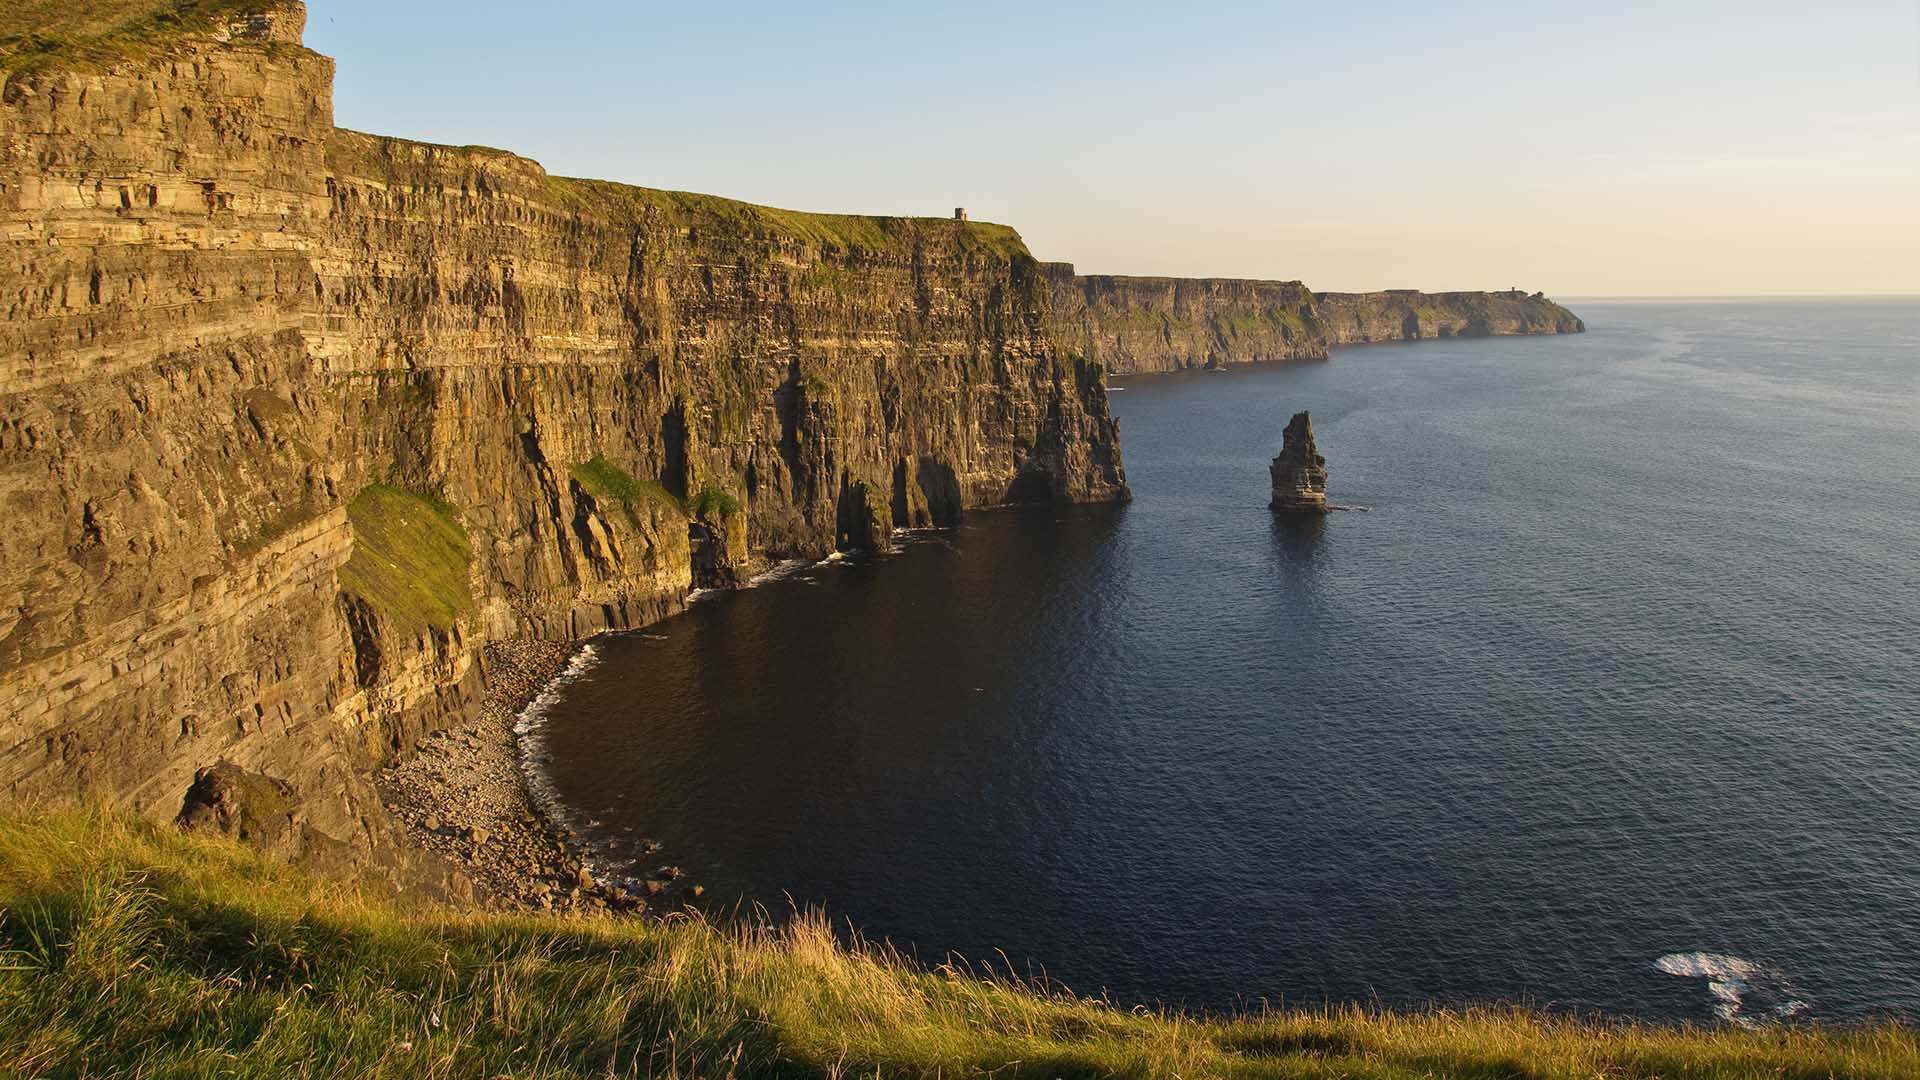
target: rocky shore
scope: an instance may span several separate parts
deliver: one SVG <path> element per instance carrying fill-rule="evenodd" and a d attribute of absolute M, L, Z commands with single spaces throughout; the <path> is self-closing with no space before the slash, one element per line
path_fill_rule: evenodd
<path fill-rule="evenodd" d="M 579 645 L 520 639 L 489 643 L 485 652 L 488 692 L 477 717 L 420 739 L 377 776 L 376 783 L 390 813 L 418 846 L 453 863 L 472 883 L 477 904 L 490 909 L 557 912 L 594 910 L 636 913 L 670 910 L 701 894 L 677 867 L 662 866 L 638 882 L 597 881 L 567 829 L 542 814 L 529 795 L 520 766 L 514 727 L 519 716 L 549 682 L 564 669 Z M 657 843 L 645 842 L 631 852 L 607 851 L 606 858 L 624 863 L 659 851 Z"/>

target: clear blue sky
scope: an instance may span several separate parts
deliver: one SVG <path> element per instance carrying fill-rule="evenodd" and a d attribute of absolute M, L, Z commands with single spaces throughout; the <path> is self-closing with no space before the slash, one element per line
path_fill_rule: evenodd
<path fill-rule="evenodd" d="M 1087 272 L 1303 278 L 1318 289 L 1527 287 L 1562 295 L 1920 292 L 1920 2 L 1749 4 L 1220 4 L 1205 9 L 1163 4 L 674 3 L 310 0 L 309 45 L 337 59 L 336 121 L 365 131 L 513 149 L 560 173 L 714 193 L 803 210 L 941 214 L 965 204 L 976 218 L 1016 225 L 1039 257 L 1072 261 Z"/>

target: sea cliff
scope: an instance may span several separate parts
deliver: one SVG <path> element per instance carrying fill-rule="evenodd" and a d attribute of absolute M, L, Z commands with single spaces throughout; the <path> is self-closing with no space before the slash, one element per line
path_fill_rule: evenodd
<path fill-rule="evenodd" d="M 1521 291 L 1424 293 L 1417 290 L 1390 290 L 1370 293 L 1316 293 L 1319 313 L 1331 344 L 1339 345 L 1454 337 L 1484 337 L 1502 335 L 1584 333 L 1585 324 L 1569 310 L 1538 293 L 1529 294 Z"/>
<path fill-rule="evenodd" d="M 1077 275 L 1071 263 L 1043 263 L 1050 289 L 1055 323 L 1062 340 L 1114 374 L 1222 367 L 1228 364 L 1295 359 L 1326 359 L 1328 340 L 1313 294 L 1299 281 L 1278 281 Z"/>
<path fill-rule="evenodd" d="M 210 4 L 88 37 L 12 39 L 0 112 L 0 358 L 0 494 L 12 514 L 0 567 L 0 784 L 15 801 L 89 792 L 157 817 L 174 814 L 198 771 L 224 761 L 289 786 L 291 854 L 391 852 L 394 831 L 368 781 L 369 768 L 448 720 L 472 714 L 485 681 L 482 645 L 510 637 L 568 639 L 647 623 L 679 609 L 695 583 L 731 584 L 768 560 L 881 542 L 893 527 L 949 523 L 965 509 L 1020 501 L 1124 499 L 1124 474 L 1099 372 L 1050 335 L 1047 279 L 1011 228 L 941 219 L 831 217 L 549 175 L 535 162 L 498 150 L 421 144 L 340 130 L 331 121 L 332 62 L 301 46 L 302 6 Z"/>
<path fill-rule="evenodd" d="M 1412 289 L 1365 293 L 1315 293 L 1298 281 L 1281 281 L 1078 275 L 1070 263 L 1047 263 L 1042 265 L 1051 289 L 1054 318 L 1062 341 L 1115 375 L 1223 367 L 1238 363 L 1326 359 L 1334 346 L 1431 338 L 1583 332 L 1584 324 L 1573 313 L 1542 295 L 1516 291 L 1423 293 Z"/>

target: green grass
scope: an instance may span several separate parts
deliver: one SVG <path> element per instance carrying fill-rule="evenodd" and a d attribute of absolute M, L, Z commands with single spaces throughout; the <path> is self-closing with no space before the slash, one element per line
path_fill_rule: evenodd
<path fill-rule="evenodd" d="M 1340 1008 L 1217 1020 L 1131 1011 L 952 969 L 914 968 L 880 947 L 842 945 L 819 917 L 782 931 L 718 927 L 697 919 L 648 924 L 597 917 L 559 919 L 458 913 L 363 897 L 232 845 L 110 815 L 0 813 L 0 1075 L 44 1077 L 732 1077 L 1208 1077 L 1533 1080 L 1729 1080 L 1754 1077 L 1891 1079 L 1920 1076 L 1920 1048 L 1912 1031 L 1892 1024 L 1754 1032 L 1575 1022 L 1512 1009 L 1402 1013 Z"/>
<path fill-rule="evenodd" d="M 1032 258 L 1019 234 L 1009 226 L 934 217 L 879 216 L 813 213 L 762 206 L 713 195 L 636 187 L 600 180 L 553 177 L 548 190 L 565 205 L 618 217 L 636 217 L 651 211 L 690 228 L 752 238 L 789 237 L 829 251 L 880 250 L 909 246 L 917 237 L 950 237 L 962 250 L 984 252 L 1003 262 Z"/>
<path fill-rule="evenodd" d="M 0 70 L 15 70 L 54 65 L 93 69 L 126 58 L 150 55 L 182 36 L 209 30 L 228 18 L 261 12 L 272 6 L 265 0 L 7 0 L 0 4 Z"/>
<path fill-rule="evenodd" d="M 661 484 L 656 481 L 638 479 L 611 463 L 602 454 L 570 468 L 570 475 L 591 495 L 598 499 L 616 501 L 631 509 L 651 503 L 685 512 L 681 502 Z"/>
<path fill-rule="evenodd" d="M 463 616 L 475 610 L 468 579 L 471 545 L 453 507 L 432 495 L 386 485 L 372 485 L 359 492 L 347 508 L 354 535 L 354 550 L 338 574 L 342 591 L 362 599 L 406 630 L 449 630 Z"/>
<path fill-rule="evenodd" d="M 741 512 L 744 507 L 737 497 L 716 482 L 708 481 L 689 501 L 689 510 L 694 516 L 711 519 L 733 515 Z"/>

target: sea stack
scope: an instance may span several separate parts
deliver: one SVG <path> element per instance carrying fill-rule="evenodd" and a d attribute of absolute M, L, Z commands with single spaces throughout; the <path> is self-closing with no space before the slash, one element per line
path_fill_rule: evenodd
<path fill-rule="evenodd" d="M 1309 412 L 1302 411 L 1293 416 L 1284 433 L 1283 450 L 1271 463 L 1272 493 L 1271 507 L 1275 512 L 1323 514 L 1328 510 L 1325 492 L 1327 477 L 1326 460 L 1317 452 Z"/>

